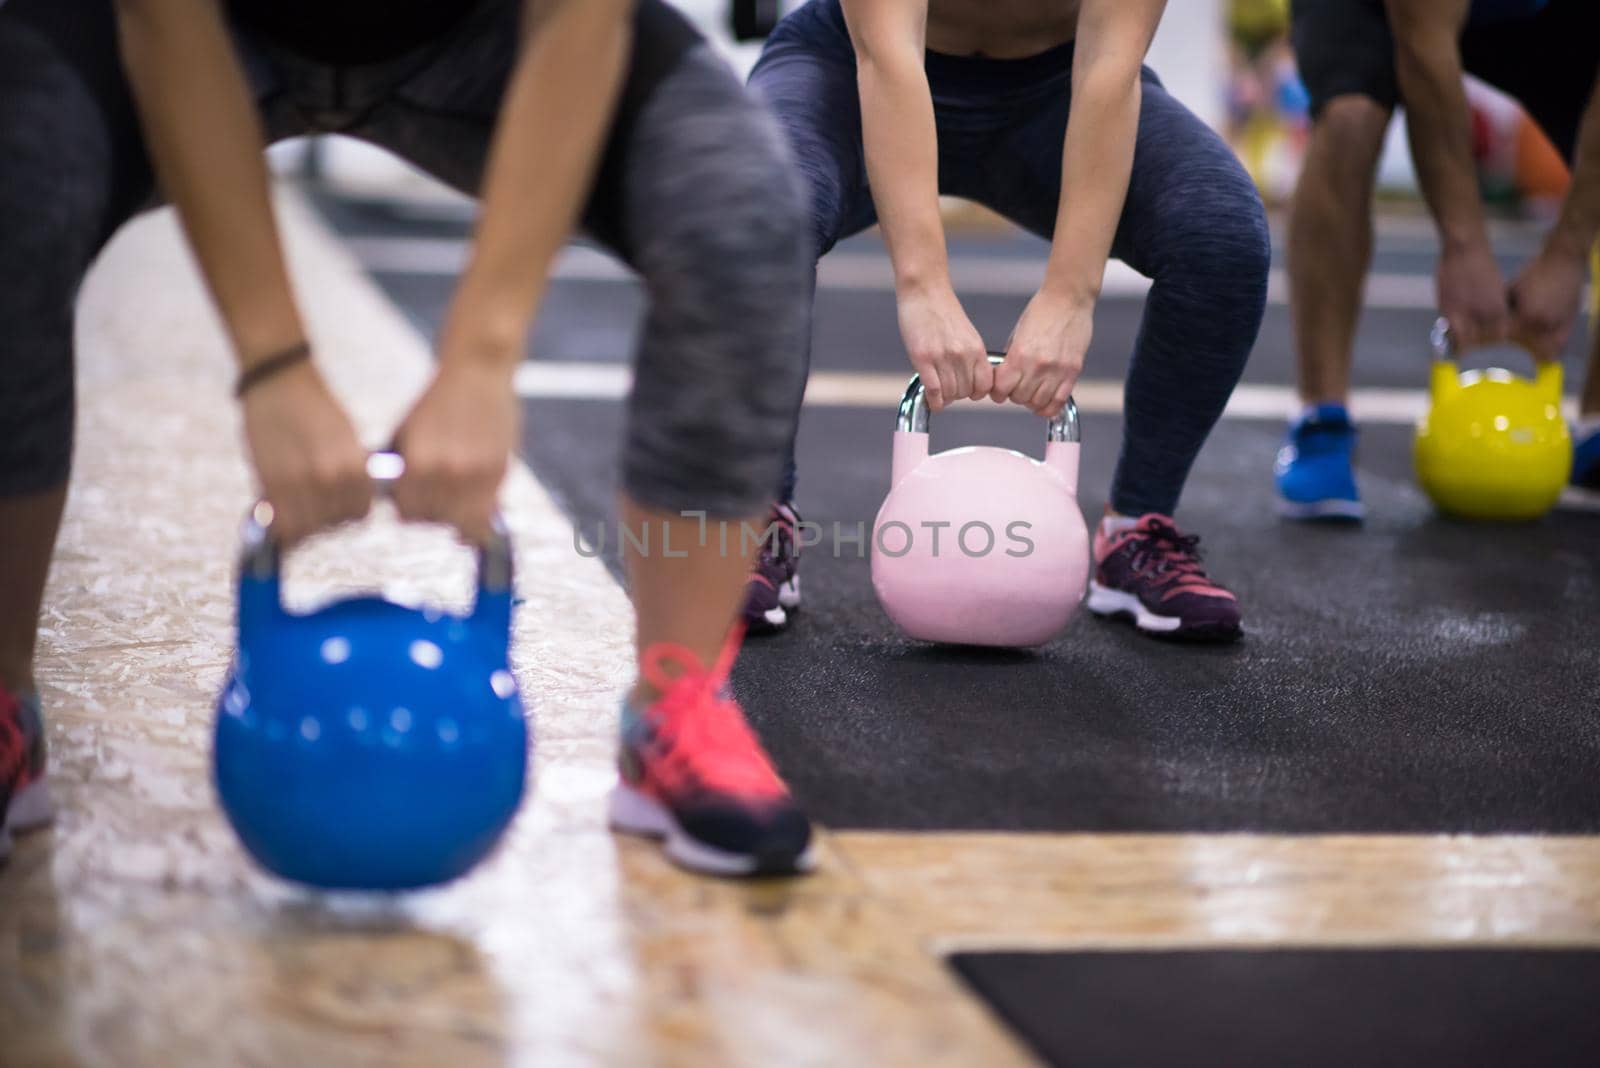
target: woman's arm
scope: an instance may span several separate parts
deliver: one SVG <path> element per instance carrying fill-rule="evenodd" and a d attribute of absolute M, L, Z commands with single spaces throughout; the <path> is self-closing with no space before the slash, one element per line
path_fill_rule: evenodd
<path fill-rule="evenodd" d="M 901 331 L 912 365 L 923 380 L 930 407 L 937 411 L 955 399 L 982 397 L 989 392 L 992 379 L 984 343 L 963 310 L 951 284 L 938 192 L 938 147 L 932 99 L 924 67 L 927 0 L 844 0 L 843 7 L 856 53 L 865 157 L 873 199 L 894 269 Z"/>
<path fill-rule="evenodd" d="M 1071 107 L 1063 149 L 1062 183 L 1052 247 L 1042 287 L 1027 306 L 1014 331 L 1004 367 L 997 373 L 993 393 L 996 399 L 1010 399 L 1050 418 L 1064 408 L 1082 369 L 1093 331 L 1093 314 L 1129 184 L 1140 115 L 1142 64 L 1163 12 L 1166 0 L 1084 0 L 1080 10 L 1073 68 Z"/>
<path fill-rule="evenodd" d="M 305 343 L 304 328 L 294 302 L 269 199 L 262 129 L 215 0 L 116 0 L 121 50 L 160 187 L 175 206 L 231 339 L 242 371 Z M 246 440 L 264 496 L 275 507 L 274 535 L 288 543 L 327 525 L 365 514 L 371 498 L 363 451 L 348 420 L 308 360 L 258 382 L 243 397 Z"/>
<path fill-rule="evenodd" d="M 875 205 L 894 266 L 897 286 L 904 290 L 949 285 L 947 253 L 938 197 L 937 139 L 931 93 L 924 69 L 926 0 L 846 0 L 843 6 L 857 55 L 858 82 L 866 162 Z"/>
<path fill-rule="evenodd" d="M 484 363 L 508 375 L 520 359 L 527 329 L 545 291 L 553 259 L 570 236 L 592 181 L 631 45 L 630 0 L 528 0 L 521 54 L 508 85 L 487 163 L 482 208 L 471 259 L 459 285 L 444 334 L 440 359 L 447 364 Z"/>
<path fill-rule="evenodd" d="M 244 366 L 304 340 L 304 329 L 294 303 L 270 204 L 268 174 L 263 158 L 264 134 L 215 0 L 117 0 L 121 49 L 150 153 L 164 194 L 174 204 Z"/>
<path fill-rule="evenodd" d="M 509 380 L 522 355 L 527 329 L 545 292 L 553 259 L 571 233 L 591 184 L 622 80 L 631 41 L 632 0 L 528 0 L 521 53 L 507 88 L 487 165 L 483 204 L 471 259 L 458 288 L 441 337 L 439 373 L 397 436 L 408 466 L 393 495 L 403 516 L 449 522 L 471 542 L 486 536 L 517 431 L 517 406 Z"/>
<path fill-rule="evenodd" d="M 1063 181 L 1051 254 L 1042 288 L 1073 300 L 1096 301 L 1130 181 L 1140 110 L 1142 64 L 1165 7 L 1165 0 L 1085 0 L 1081 8 L 1073 68 L 1071 108 L 1063 151 Z"/>

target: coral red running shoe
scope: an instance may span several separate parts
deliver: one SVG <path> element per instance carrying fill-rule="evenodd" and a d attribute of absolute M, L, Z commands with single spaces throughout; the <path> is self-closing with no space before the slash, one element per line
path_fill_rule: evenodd
<path fill-rule="evenodd" d="M 811 827 L 726 688 L 726 678 L 738 653 L 740 633 L 735 633 L 710 671 L 687 648 L 664 643 L 647 648 L 642 659 L 645 676 L 662 695 L 645 710 L 623 702 L 618 784 L 611 798 L 610 824 L 617 831 L 660 839 L 669 858 L 691 871 L 726 876 L 774 875 L 810 871 L 814 866 Z"/>
<path fill-rule="evenodd" d="M 1199 537 L 1182 534 L 1170 518 L 1152 512 L 1140 518 L 1132 527 L 1107 534 L 1104 522 L 1097 527 L 1094 549 L 1095 567 L 1086 604 L 1099 617 L 1131 619 L 1140 631 L 1158 636 L 1196 641 L 1229 642 L 1242 638 L 1241 615 L 1236 596 L 1208 577 L 1198 554 Z"/>
<path fill-rule="evenodd" d="M 37 694 L 18 696 L 0 686 L 0 862 L 10 854 L 13 834 L 48 824 L 53 815 L 46 777 L 46 747 L 42 716 Z"/>

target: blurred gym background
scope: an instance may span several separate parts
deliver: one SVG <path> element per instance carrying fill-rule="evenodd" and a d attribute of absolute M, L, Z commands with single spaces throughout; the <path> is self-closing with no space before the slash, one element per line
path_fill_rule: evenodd
<path fill-rule="evenodd" d="M 1289 0 L 1185 0 L 1170 3 L 1148 60 L 1172 92 L 1231 141 L 1271 208 L 1283 207 L 1294 188 L 1309 129 L 1308 99 L 1297 73 L 1288 37 Z M 1503 215 L 1542 217 L 1552 212 L 1569 179 L 1563 161 L 1517 103 L 1491 87 L 1469 78 L 1475 149 L 1485 196 Z M 279 145 L 273 156 L 282 172 L 309 174 L 330 191 L 361 199 L 414 201 L 446 213 L 468 213 L 469 205 L 381 150 L 339 136 Z M 759 55 L 761 37 L 780 16 L 804 0 L 674 0 L 724 52 L 742 76 Z M 1421 209 L 1402 122 L 1392 124 L 1379 178 L 1386 211 L 1404 213 Z M 977 224 L 1005 225 L 970 206 L 950 203 L 952 217 Z"/>

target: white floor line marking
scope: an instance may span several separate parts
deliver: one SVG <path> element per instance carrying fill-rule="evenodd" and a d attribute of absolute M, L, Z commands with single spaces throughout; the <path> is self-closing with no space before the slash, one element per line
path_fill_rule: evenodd
<path fill-rule="evenodd" d="M 344 242 L 367 269 L 382 274 L 455 277 L 466 266 L 469 242 L 456 238 L 382 237 L 351 237 Z M 1044 259 L 1028 257 L 953 255 L 950 268 L 957 290 L 963 293 L 1023 297 L 1031 296 L 1042 279 Z M 836 252 L 822 258 L 817 282 L 822 289 L 891 292 L 895 284 L 887 257 L 871 253 Z M 1365 303 L 1368 308 L 1422 310 L 1433 308 L 1433 279 L 1427 275 L 1379 273 L 1369 276 Z M 627 282 L 635 279 L 630 269 L 606 253 L 587 246 L 568 246 L 558 258 L 555 277 L 566 281 Z M 1107 269 L 1102 293 L 1114 297 L 1137 297 L 1148 291 L 1150 281 L 1122 263 L 1112 262 Z M 1283 306 L 1288 300 L 1287 276 L 1281 269 L 1274 269 L 1269 279 L 1269 302 Z"/>
<path fill-rule="evenodd" d="M 620 400 L 627 396 L 633 378 L 627 365 L 615 363 L 529 361 L 516 368 L 514 383 L 517 394 L 524 399 Z M 815 372 L 810 376 L 805 403 L 812 407 L 876 408 L 892 412 L 907 384 L 909 375 L 900 373 Z M 1427 406 L 1427 393 L 1421 390 L 1371 388 L 1354 390 L 1351 400 L 1352 415 L 1360 422 L 1403 425 L 1413 423 Z M 1302 406 L 1292 387 L 1254 384 L 1238 386 L 1224 414 L 1226 418 L 1276 421 L 1286 419 Z M 1085 380 L 1080 382 L 1074 398 L 1084 413 L 1115 414 L 1122 410 L 1123 388 L 1119 381 Z M 1575 401 L 1568 399 L 1568 419 L 1576 415 Z M 995 411 L 1022 412 L 1017 406 L 1005 405 Z"/>

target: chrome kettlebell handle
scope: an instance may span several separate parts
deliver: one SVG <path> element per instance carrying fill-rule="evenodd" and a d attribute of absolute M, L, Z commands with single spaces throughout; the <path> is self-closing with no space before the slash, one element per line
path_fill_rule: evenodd
<path fill-rule="evenodd" d="M 1441 316 L 1437 318 L 1430 331 L 1430 345 L 1433 362 L 1457 362 L 1461 354 L 1456 344 L 1455 336 L 1447 319 Z M 1532 359 L 1536 368 L 1542 364 L 1532 353 L 1519 343 L 1507 342 L 1505 347 L 1515 347 L 1522 350 Z"/>
<path fill-rule="evenodd" d="M 1438 362 L 1454 361 L 1458 354 L 1453 333 L 1447 318 L 1439 316 L 1430 330 L 1430 344 L 1433 361 Z"/>
<path fill-rule="evenodd" d="M 241 536 L 240 574 L 244 577 L 259 580 L 271 579 L 279 573 L 283 551 L 271 535 L 271 507 L 264 500 L 257 502 L 245 520 Z M 481 591 L 502 594 L 511 590 L 514 570 L 510 536 L 499 513 L 492 518 L 490 536 L 478 551 L 478 586 Z M 378 496 L 387 498 L 406 467 L 401 454 L 391 451 L 379 451 L 368 455 L 366 466 L 368 475 Z"/>
<path fill-rule="evenodd" d="M 929 433 L 929 412 L 926 401 L 924 385 L 919 375 L 914 375 L 902 397 L 898 410 L 896 432 Z M 1048 423 L 1047 442 L 1080 442 L 1081 434 L 1078 410 L 1074 400 L 1069 396 L 1065 409 Z M 999 366 L 1005 361 L 1002 353 L 990 352 L 987 357 L 992 366 Z"/>

